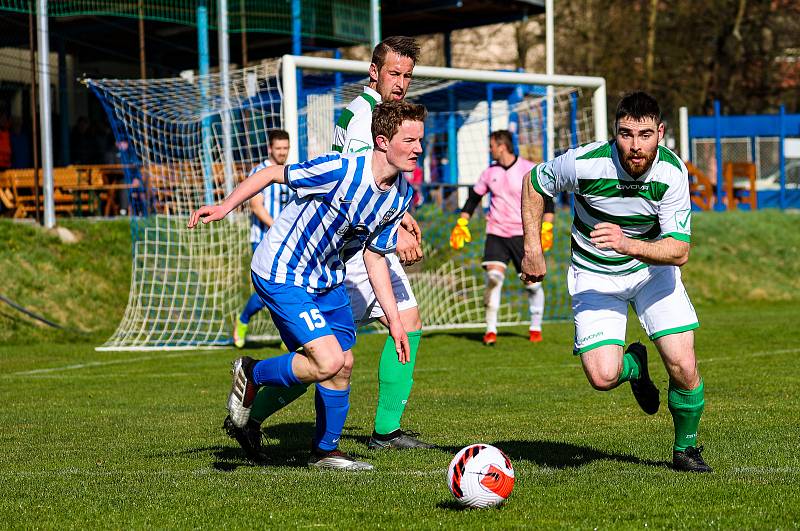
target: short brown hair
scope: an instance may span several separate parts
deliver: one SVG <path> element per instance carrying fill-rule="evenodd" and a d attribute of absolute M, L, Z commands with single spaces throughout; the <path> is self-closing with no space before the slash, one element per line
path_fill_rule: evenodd
<path fill-rule="evenodd" d="M 384 64 L 388 53 L 392 51 L 403 57 L 409 57 L 416 65 L 420 52 L 420 48 L 415 39 L 411 37 L 399 36 L 393 36 L 385 39 L 374 48 L 371 61 L 379 71 Z"/>
<path fill-rule="evenodd" d="M 490 138 L 495 141 L 495 143 L 506 146 L 509 152 L 513 154 L 515 151 L 513 141 L 513 137 L 510 131 L 506 130 L 498 130 L 490 133 Z"/>
<path fill-rule="evenodd" d="M 380 135 L 390 139 L 396 134 L 404 120 L 424 122 L 427 116 L 427 111 L 424 105 L 411 103 L 404 100 L 399 101 L 390 101 L 381 103 L 376 106 L 373 112 L 371 126 L 372 130 L 373 142 Z"/>
<path fill-rule="evenodd" d="M 289 135 L 287 131 L 279 129 L 273 129 L 268 132 L 269 144 L 271 147 L 276 140 L 285 140 L 289 141 Z"/>

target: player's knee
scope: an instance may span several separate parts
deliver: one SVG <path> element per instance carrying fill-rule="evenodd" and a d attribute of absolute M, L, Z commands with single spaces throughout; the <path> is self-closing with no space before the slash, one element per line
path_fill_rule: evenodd
<path fill-rule="evenodd" d="M 331 354 L 318 360 L 314 364 L 314 376 L 317 381 L 322 381 L 330 379 L 339 374 L 345 366 L 346 358 L 344 353 L 335 354 Z M 352 360 L 350 366 L 350 371 L 352 368 Z"/>
<path fill-rule="evenodd" d="M 401 312 L 401 320 L 403 323 L 406 333 L 414 332 L 422 329 L 422 323 L 417 307 Z"/>
<path fill-rule="evenodd" d="M 613 389 L 617 384 L 619 376 L 617 371 L 610 368 L 597 368 L 586 372 L 587 378 L 590 384 L 595 390 L 602 391 L 607 391 Z"/>
<path fill-rule="evenodd" d="M 354 359 L 351 353 L 349 351 L 345 353 L 342 367 L 337 375 L 339 377 L 349 379 L 351 375 L 354 363 Z"/>
<path fill-rule="evenodd" d="M 488 289 L 494 289 L 498 287 L 502 286 L 505 276 L 504 272 L 499 270 L 491 269 L 486 271 L 486 281 Z"/>

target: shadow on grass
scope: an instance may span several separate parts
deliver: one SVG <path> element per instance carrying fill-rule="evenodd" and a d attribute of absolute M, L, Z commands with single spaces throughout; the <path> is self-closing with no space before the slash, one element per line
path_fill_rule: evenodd
<path fill-rule="evenodd" d="M 230 439 L 230 444 L 223 446 L 219 445 L 187 449 L 178 453 L 178 455 L 185 455 L 208 454 L 214 461 L 210 464 L 216 471 L 231 472 L 240 467 L 282 467 L 295 468 L 306 467 L 312 441 L 315 431 L 314 422 L 299 422 L 268 425 L 263 427 L 262 446 L 263 461 L 254 462 L 248 458 L 244 451 L 234 439 Z M 345 431 L 361 431 L 361 427 L 345 427 Z M 344 436 L 353 439 L 361 440 L 362 437 L 352 436 Z M 362 458 L 362 455 L 350 454 L 357 458 Z M 365 445 L 368 437 L 363 437 Z"/>
<path fill-rule="evenodd" d="M 453 511 L 464 511 L 470 509 L 454 500 L 447 500 L 445 501 L 441 501 L 435 505 L 439 509 Z"/>
<path fill-rule="evenodd" d="M 558 469 L 575 468 L 589 464 L 595 461 L 610 461 L 655 467 L 669 467 L 670 463 L 666 461 L 658 461 L 643 459 L 627 454 L 603 451 L 595 448 L 557 441 L 499 441 L 488 443 L 504 451 L 512 461 L 527 461 L 542 467 Z M 461 447 L 440 447 L 441 450 L 454 454 L 461 450 Z"/>
<path fill-rule="evenodd" d="M 436 330 L 425 333 L 431 337 L 445 336 L 472 341 L 482 344 L 485 331 L 463 330 L 454 330 L 450 331 L 444 330 Z M 519 333 L 515 333 L 511 331 L 498 331 L 497 336 L 500 339 L 504 339 L 519 338 L 527 340 L 528 336 Z"/>

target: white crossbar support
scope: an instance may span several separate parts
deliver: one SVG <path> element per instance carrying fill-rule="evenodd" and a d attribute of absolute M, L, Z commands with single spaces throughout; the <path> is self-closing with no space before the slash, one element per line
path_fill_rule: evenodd
<path fill-rule="evenodd" d="M 608 139 L 607 124 L 606 87 L 603 77 L 536 74 L 523 72 L 498 72 L 482 70 L 423 66 L 415 66 L 414 77 L 465 81 L 488 82 L 545 86 L 549 85 L 588 88 L 594 89 L 593 98 L 594 132 L 595 140 L 603 141 Z M 297 68 L 335 72 L 355 73 L 367 75 L 370 62 L 315 57 L 284 55 L 282 59 L 282 96 L 284 125 L 291 138 L 289 160 L 298 160 L 299 150 L 298 109 L 296 75 Z"/>

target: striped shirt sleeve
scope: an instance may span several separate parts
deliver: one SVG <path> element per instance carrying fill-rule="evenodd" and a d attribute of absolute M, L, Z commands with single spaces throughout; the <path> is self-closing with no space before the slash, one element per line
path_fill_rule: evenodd
<path fill-rule="evenodd" d="M 343 148 L 345 144 L 347 136 L 347 129 L 353 117 L 353 112 L 349 109 L 344 109 L 336 123 L 334 130 L 334 139 L 331 148 L 333 152 L 343 153 Z"/>
<path fill-rule="evenodd" d="M 662 237 L 671 237 L 677 240 L 689 243 L 691 239 L 691 205 L 688 184 L 688 171 L 683 167 L 679 178 L 669 186 L 659 205 L 658 214 Z M 674 169 L 675 174 L 679 172 Z"/>
<path fill-rule="evenodd" d="M 536 165 L 530 172 L 530 176 L 531 182 L 535 190 L 544 196 L 552 198 L 558 193 L 563 191 L 572 192 L 577 191 L 578 187 L 577 175 L 575 168 L 576 151 L 572 149 L 550 161 Z"/>
<path fill-rule="evenodd" d="M 323 195 L 333 190 L 345 175 L 347 171 L 347 160 L 335 153 L 329 153 L 311 160 L 296 164 L 285 166 L 286 184 L 301 198 L 312 195 Z"/>

